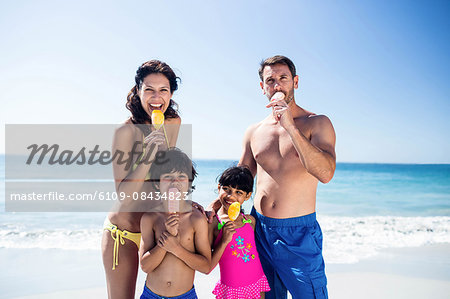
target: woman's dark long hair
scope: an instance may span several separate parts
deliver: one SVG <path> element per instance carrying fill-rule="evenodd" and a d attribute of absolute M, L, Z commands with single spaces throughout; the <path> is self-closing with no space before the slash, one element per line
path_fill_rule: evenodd
<path fill-rule="evenodd" d="M 145 111 L 142 106 L 140 97 L 139 96 L 139 89 L 141 88 L 144 78 L 150 74 L 157 73 L 163 74 L 169 81 L 171 94 L 178 89 L 178 81 L 182 81 L 176 75 L 169 65 L 158 60 L 151 60 L 142 64 L 138 69 L 136 73 L 135 80 L 136 85 L 129 92 L 127 97 L 126 108 L 132 113 L 131 120 L 133 124 L 140 124 L 151 123 L 151 118 Z M 178 104 L 171 99 L 168 107 L 164 114 L 166 119 L 178 117 Z"/>

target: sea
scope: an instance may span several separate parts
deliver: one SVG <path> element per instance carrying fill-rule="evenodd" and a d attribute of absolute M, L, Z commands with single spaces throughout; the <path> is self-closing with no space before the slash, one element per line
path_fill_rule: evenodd
<path fill-rule="evenodd" d="M 450 165 L 399 164 L 341 163 L 337 163 L 335 175 L 329 184 L 319 184 L 317 195 L 317 217 L 322 229 L 324 238 L 323 250 L 326 263 L 339 264 L 352 264 L 377 255 L 386 248 L 415 247 L 443 243 L 450 243 Z M 68 253 L 83 250 L 100 250 L 102 227 L 106 212 L 5 212 L 5 157 L 0 155 L 0 249 L 47 249 L 64 251 Z M 194 160 L 199 175 L 195 182 L 194 200 L 206 207 L 217 195 L 217 179 L 221 172 L 228 167 L 235 165 L 237 161 L 227 160 Z M 252 205 L 252 198 L 243 205 L 248 214 Z"/>

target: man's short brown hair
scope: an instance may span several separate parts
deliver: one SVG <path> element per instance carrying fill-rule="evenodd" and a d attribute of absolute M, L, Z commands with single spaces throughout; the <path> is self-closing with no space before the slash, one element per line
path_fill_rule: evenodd
<path fill-rule="evenodd" d="M 270 57 L 260 62 L 259 75 L 262 82 L 263 80 L 263 72 L 265 67 L 267 66 L 271 66 L 277 64 L 282 64 L 288 66 L 289 69 L 293 78 L 294 77 L 296 76 L 296 69 L 294 63 L 288 58 L 284 56 L 280 55 L 275 55 L 277 56 Z"/>

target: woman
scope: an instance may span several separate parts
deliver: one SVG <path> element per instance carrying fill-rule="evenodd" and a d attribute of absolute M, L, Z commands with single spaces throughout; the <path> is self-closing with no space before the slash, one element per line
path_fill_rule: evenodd
<path fill-rule="evenodd" d="M 136 282 L 139 264 L 138 257 L 140 238 L 140 220 L 143 212 L 132 212 L 138 209 L 133 205 L 137 202 L 130 199 L 148 189 L 145 182 L 148 175 L 151 163 L 140 163 L 154 160 L 157 150 L 175 146 L 181 121 L 177 111 L 177 104 L 171 99 L 173 94 L 178 88 L 178 78 L 167 63 L 156 60 L 152 60 L 142 64 L 136 72 L 135 85 L 128 94 L 126 106 L 132 115 L 125 123 L 116 130 L 113 143 L 113 152 L 120 151 L 126 154 L 140 152 L 136 155 L 130 154 L 133 163 L 131 168 L 125 163 L 118 163 L 114 160 L 113 169 L 117 194 L 126 194 L 128 199 L 121 202 L 117 212 L 110 212 L 105 221 L 102 243 L 102 254 L 107 280 L 108 297 L 113 299 L 124 298 L 134 298 Z M 151 126 L 152 122 L 151 117 L 153 110 L 159 110 L 165 114 L 164 128 L 157 130 Z"/>

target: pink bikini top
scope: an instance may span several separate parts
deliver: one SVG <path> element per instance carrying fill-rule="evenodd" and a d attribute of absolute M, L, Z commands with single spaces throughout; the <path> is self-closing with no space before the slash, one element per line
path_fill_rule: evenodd
<path fill-rule="evenodd" d="M 250 223 L 252 220 L 247 218 L 243 215 L 243 220 L 244 225 L 236 230 L 231 241 L 228 244 L 219 262 L 221 275 L 221 283 L 234 287 L 247 286 L 259 280 L 264 275 L 260 262 L 258 253 L 256 247 L 254 235 L 254 231 Z M 219 222 L 218 227 L 219 233 L 214 244 L 215 248 L 223 236 L 222 227 L 224 225 L 216 214 L 216 216 Z"/>

